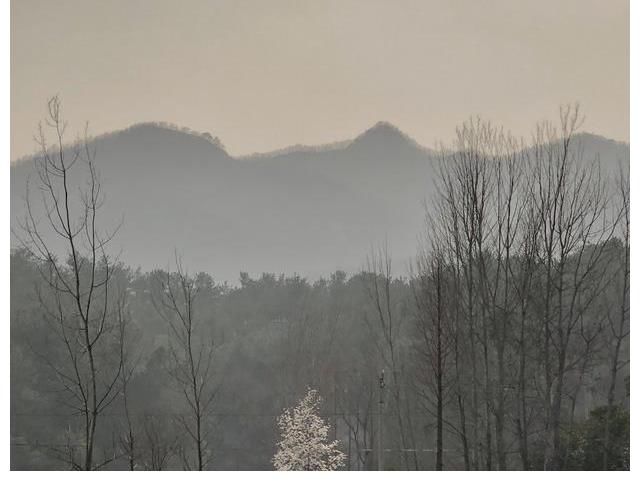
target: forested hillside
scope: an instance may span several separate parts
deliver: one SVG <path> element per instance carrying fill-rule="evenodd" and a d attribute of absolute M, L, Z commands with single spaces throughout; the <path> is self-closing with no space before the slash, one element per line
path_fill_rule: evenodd
<path fill-rule="evenodd" d="M 267 275 L 255 279 L 243 275 L 240 287 L 228 288 L 215 284 L 206 273 L 198 277 L 199 292 L 195 316 L 200 336 L 214 338 L 216 349 L 214 380 L 219 390 L 215 398 L 208 444 L 213 469 L 270 469 L 277 437 L 275 421 L 281 410 L 296 401 L 308 385 L 318 388 L 325 400 L 321 413 L 327 417 L 349 458 L 348 469 L 375 469 L 375 434 L 378 399 L 378 372 L 383 364 L 380 352 L 383 342 L 376 310 L 366 290 L 372 279 L 367 273 L 349 277 L 339 271 L 328 278 L 311 283 L 301 278 Z M 32 258 L 16 251 L 11 258 L 12 387 L 11 402 L 12 467 L 19 469 L 54 469 L 65 465 L 50 447 L 62 448 L 78 435 L 68 432 L 72 413 L 64 403 L 66 395 L 60 392 L 60 382 L 41 357 L 64 365 L 64 354 L 55 350 L 56 339 L 40 309 L 34 286 L 40 280 Z M 136 273 L 122 266 L 122 287 L 126 291 L 130 358 L 135 365 L 129 386 L 129 413 L 138 436 L 136 455 L 138 468 L 153 468 L 152 452 L 167 453 L 163 468 L 183 468 L 178 448 L 190 445 L 175 417 L 185 409 L 178 389 L 167 367 L 170 333 L 153 306 L 152 297 L 166 272 Z M 390 286 L 400 365 L 398 369 L 407 442 L 402 442 L 394 409 L 388 406 L 384 417 L 388 468 L 404 469 L 402 448 L 415 448 L 418 468 L 435 468 L 435 386 L 415 299 L 417 283 L 395 278 Z M 566 417 L 575 420 L 572 430 L 577 430 L 592 409 L 606 404 L 609 379 L 608 349 L 616 341 L 604 326 L 588 360 L 572 368 Z M 508 338 L 509 352 L 505 385 L 507 424 L 508 468 L 521 468 L 518 446 L 518 358 L 518 337 L 515 333 Z M 444 465 L 447 469 L 465 469 L 464 453 L 454 373 L 446 373 Z M 121 397 L 108 407 L 98 444 L 106 458 L 122 451 L 121 439 L 128 428 Z M 533 386 L 528 397 L 531 430 L 531 468 L 540 468 L 542 457 L 539 430 L 543 420 Z M 615 394 L 615 402 L 628 409 L 628 367 L 621 371 Z M 610 272 L 615 274 L 625 253 L 619 242 L 612 242 L 606 259 Z M 595 307 L 585 317 L 595 320 L 604 313 Z M 127 468 L 124 456 L 108 468 Z M 628 442 L 628 433 L 617 433 L 614 438 Z M 454 357 L 448 356 L 447 365 L 453 371 Z M 608 289 L 611 296 L 618 295 L 613 285 Z M 536 358 L 532 347 L 527 357 Z M 580 349 L 581 338 L 574 343 Z"/>

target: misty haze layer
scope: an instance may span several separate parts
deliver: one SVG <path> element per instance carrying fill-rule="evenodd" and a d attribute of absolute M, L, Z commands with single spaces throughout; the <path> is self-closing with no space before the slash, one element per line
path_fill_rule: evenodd
<path fill-rule="evenodd" d="M 126 263 L 147 271 L 172 265 L 175 251 L 182 256 L 185 267 L 192 271 L 208 271 L 219 281 L 237 282 L 241 271 L 256 275 L 265 272 L 297 274 L 316 278 L 339 269 L 354 273 L 362 267 L 371 248 L 388 241 L 393 256 L 395 274 L 406 274 L 424 226 L 424 203 L 433 199 L 434 154 L 388 123 L 378 123 L 353 140 L 322 147 L 295 147 L 281 152 L 237 158 L 230 156 L 219 141 L 210 136 L 158 124 L 140 124 L 125 130 L 96 138 L 93 142 L 106 200 L 101 212 L 107 225 L 121 227 L 109 249 Z M 30 191 L 35 207 L 39 202 L 32 159 L 26 158 L 11 167 L 11 225 L 17 227 L 25 212 L 24 200 L 27 177 L 31 175 Z M 578 137 L 588 160 L 599 156 L 604 169 L 615 169 L 628 151 L 628 146 L 598 136 L 583 134 Z"/>
<path fill-rule="evenodd" d="M 421 201 L 431 186 L 429 152 L 420 148 L 390 125 L 380 123 L 341 149 L 293 151 L 274 156 L 234 159 L 209 138 L 151 124 L 145 124 L 95 140 L 97 166 L 100 170 L 107 201 L 102 210 L 108 223 L 115 226 L 123 216 L 122 226 L 110 250 L 117 252 L 121 249 L 123 261 L 147 270 L 168 265 L 173 259 L 174 250 L 184 257 L 185 265 L 192 270 L 211 271 L 219 281 L 236 281 L 241 270 L 256 274 L 264 271 L 285 272 L 316 276 L 340 269 L 355 271 L 362 265 L 369 248 L 388 237 L 398 257 L 409 258 L 415 251 L 415 242 L 423 217 Z M 24 211 L 25 178 L 33 166 L 27 162 L 12 168 L 12 226 Z"/>

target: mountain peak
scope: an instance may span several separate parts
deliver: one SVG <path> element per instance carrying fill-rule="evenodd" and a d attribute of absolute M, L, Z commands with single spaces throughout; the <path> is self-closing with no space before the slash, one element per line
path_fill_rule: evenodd
<path fill-rule="evenodd" d="M 386 137 L 390 136 L 397 137 L 401 137 L 407 139 L 409 138 L 394 125 L 387 121 L 379 121 L 373 125 L 373 126 L 366 130 L 360 135 L 355 139 L 360 139 L 364 137 L 370 137 L 374 136 L 379 137 Z"/>
<path fill-rule="evenodd" d="M 354 139 L 351 145 L 353 147 L 358 147 L 391 148 L 406 147 L 421 148 L 414 140 L 394 125 L 386 121 L 379 121 Z"/>

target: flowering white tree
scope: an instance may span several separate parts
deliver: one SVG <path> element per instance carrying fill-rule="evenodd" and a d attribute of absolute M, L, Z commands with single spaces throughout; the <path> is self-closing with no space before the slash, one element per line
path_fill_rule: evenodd
<path fill-rule="evenodd" d="M 345 454 L 338 449 L 339 440 L 328 442 L 329 425 L 317 414 L 321 400 L 316 390 L 309 389 L 306 395 L 294 409 L 286 408 L 278 419 L 278 426 L 280 430 L 282 439 L 277 445 L 278 450 L 272 461 L 276 470 L 336 470 L 344 464 Z"/>

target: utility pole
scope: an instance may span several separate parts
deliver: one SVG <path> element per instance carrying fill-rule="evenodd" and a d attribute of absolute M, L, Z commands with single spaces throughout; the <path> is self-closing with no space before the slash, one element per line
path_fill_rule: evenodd
<path fill-rule="evenodd" d="M 336 386 L 337 386 L 335 373 L 334 372 L 333 389 L 333 406 L 334 404 L 333 410 L 334 436 L 334 440 L 337 440 L 337 434 L 338 436 L 337 428 L 338 422 L 337 424 L 338 419 L 337 414 L 337 390 Z"/>
<path fill-rule="evenodd" d="M 384 389 L 385 385 L 384 378 L 384 369 L 382 369 L 380 374 L 379 383 L 379 396 L 378 427 L 378 471 L 384 470 L 384 463 L 382 429 L 382 417 L 384 401 Z"/>

